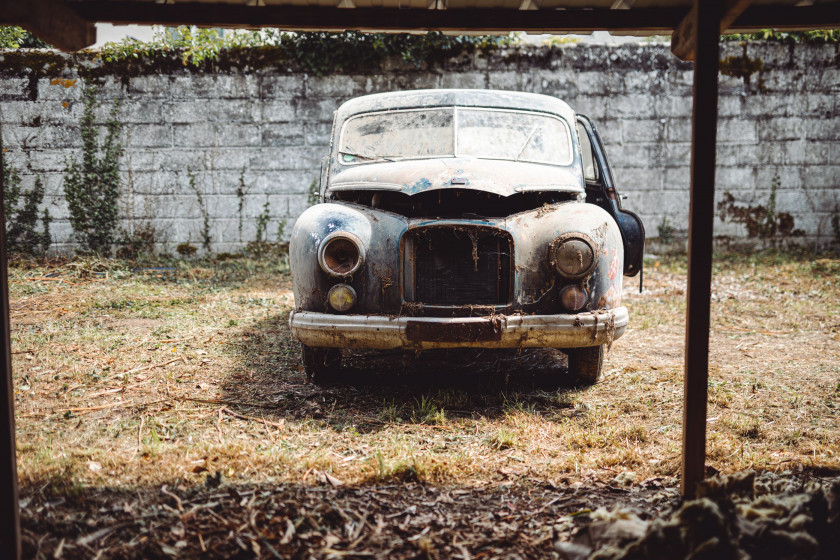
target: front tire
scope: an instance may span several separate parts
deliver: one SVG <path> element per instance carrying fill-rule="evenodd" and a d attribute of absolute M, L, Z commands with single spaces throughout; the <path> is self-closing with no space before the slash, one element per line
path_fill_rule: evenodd
<path fill-rule="evenodd" d="M 598 380 L 601 374 L 603 367 L 604 349 L 603 345 L 589 347 L 568 349 L 566 351 L 568 358 L 568 371 L 572 379 L 575 384 L 585 386 L 594 385 Z"/>
<path fill-rule="evenodd" d="M 341 353 L 339 349 L 335 348 L 324 348 L 302 345 L 302 358 L 305 372 L 308 380 L 316 384 L 322 384 L 341 366 Z"/>

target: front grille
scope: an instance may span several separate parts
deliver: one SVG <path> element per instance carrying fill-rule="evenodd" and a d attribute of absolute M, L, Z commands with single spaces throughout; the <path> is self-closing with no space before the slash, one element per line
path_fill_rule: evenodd
<path fill-rule="evenodd" d="M 404 247 L 405 263 L 404 292 L 406 301 L 441 306 L 484 305 L 507 305 L 511 299 L 511 269 L 513 242 L 508 232 L 494 228 L 465 226 L 430 226 L 412 230 L 406 234 Z"/>

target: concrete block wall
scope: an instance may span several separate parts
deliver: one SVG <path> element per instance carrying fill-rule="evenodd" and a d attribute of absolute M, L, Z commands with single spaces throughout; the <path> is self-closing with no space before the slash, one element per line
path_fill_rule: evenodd
<path fill-rule="evenodd" d="M 211 74 L 183 70 L 165 75 L 106 78 L 99 89 L 98 121 L 104 123 L 114 100 L 118 99 L 125 155 L 122 161 L 124 227 L 152 223 L 166 252 L 187 241 L 200 246 L 202 216 L 187 170 L 193 172 L 211 217 L 211 233 L 214 252 L 233 251 L 254 238 L 257 218 L 268 200 L 271 219 L 267 230 L 272 237 L 283 221 L 287 238 L 296 217 L 306 208 L 310 185 L 319 178 L 320 159 L 328 150 L 333 111 L 345 100 L 366 93 L 419 88 L 491 88 L 534 92 L 561 97 L 579 112 L 593 117 L 605 143 L 620 190 L 629 196 L 624 205 L 643 216 L 649 236 L 656 237 L 659 226 L 669 222 L 678 240 L 687 230 L 692 78 L 691 66 L 674 58 L 665 44 L 640 43 L 616 46 L 586 44 L 549 47 L 517 47 L 460 57 L 428 70 L 391 63 L 363 74 L 316 76 L 283 68 Z M 821 248 L 836 240 L 830 221 L 840 210 L 840 51 L 836 45 L 729 44 L 723 45 L 718 141 L 717 198 L 730 191 L 740 205 L 767 205 L 773 183 L 777 184 L 776 212 L 789 212 L 805 235 L 794 241 Z M 0 121 L 7 160 L 20 169 L 28 186 L 40 175 L 46 187 L 57 252 L 74 248 L 61 184 L 65 162 L 80 155 L 84 81 L 71 71 L 38 78 L 3 74 L 0 60 Z M 757 244 L 746 237 L 745 226 L 717 220 L 716 235 L 730 243 Z M 735 58 L 747 56 L 763 68 L 750 76 L 737 75 Z M 240 177 L 245 185 L 239 234 Z"/>

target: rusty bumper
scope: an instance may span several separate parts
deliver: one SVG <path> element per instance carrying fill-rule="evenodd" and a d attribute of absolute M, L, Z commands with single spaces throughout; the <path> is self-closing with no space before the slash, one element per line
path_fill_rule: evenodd
<path fill-rule="evenodd" d="M 518 315 L 468 318 L 406 317 L 375 315 L 339 315 L 304 311 L 291 313 L 290 325 L 293 335 L 305 345 L 316 347 L 379 349 L 410 348 L 418 349 L 467 347 L 492 348 L 548 347 L 569 348 L 603 345 L 622 336 L 628 322 L 628 312 L 625 306 L 616 309 L 576 314 L 539 315 Z"/>

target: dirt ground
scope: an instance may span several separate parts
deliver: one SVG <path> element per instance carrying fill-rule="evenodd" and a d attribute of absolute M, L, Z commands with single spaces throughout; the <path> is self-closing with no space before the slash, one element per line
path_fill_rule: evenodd
<path fill-rule="evenodd" d="M 24 537 L 28 557 L 392 557 L 550 557 L 555 540 L 569 540 L 598 508 L 630 507 L 643 519 L 658 516 L 676 505 L 680 452 L 685 283 L 685 261 L 677 258 L 647 262 L 643 294 L 636 279 L 626 281 L 624 300 L 632 315 L 627 333 L 612 345 L 601 382 L 587 389 L 563 386 L 564 356 L 556 351 L 495 352 L 349 353 L 333 384 L 321 387 L 307 383 L 286 323 L 293 304 L 288 273 L 281 263 L 244 260 L 145 267 L 92 259 L 50 263 L 16 263 L 10 270 L 18 455 Z M 710 362 L 708 461 L 710 471 L 793 471 L 800 477 L 819 479 L 840 473 L 840 261 L 813 255 L 764 254 L 718 258 L 715 265 Z"/>

